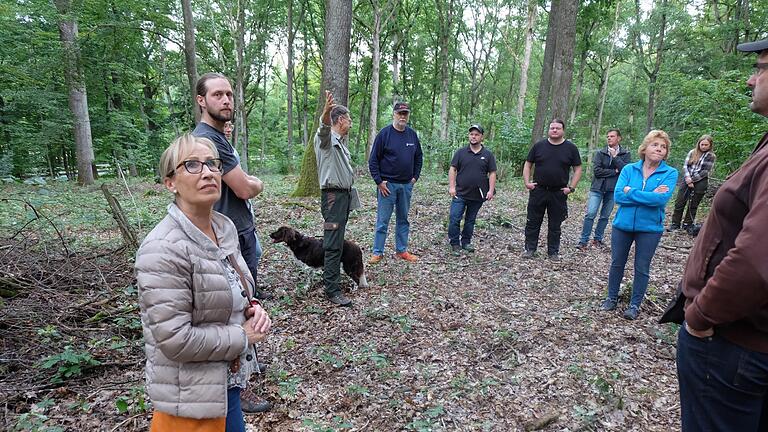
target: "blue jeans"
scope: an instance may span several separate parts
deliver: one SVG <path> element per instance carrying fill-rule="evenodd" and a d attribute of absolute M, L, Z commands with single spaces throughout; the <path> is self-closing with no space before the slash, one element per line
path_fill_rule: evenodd
<path fill-rule="evenodd" d="M 614 227 L 611 236 L 611 256 L 612 260 L 609 273 L 608 284 L 608 298 L 614 300 L 618 298 L 619 289 L 632 243 L 635 243 L 634 277 L 632 287 L 632 294 L 630 305 L 639 307 L 644 297 L 648 285 L 650 265 L 651 261 L 661 237 L 662 233 L 648 232 L 628 232 Z"/>
<path fill-rule="evenodd" d="M 600 209 L 600 216 L 595 230 L 593 239 L 599 241 L 603 241 L 604 232 L 614 205 L 614 191 L 604 192 L 590 191 L 587 204 L 587 211 L 583 223 L 583 227 L 579 243 L 585 243 L 588 241 L 598 209 Z M 601 201 L 603 206 L 600 207 Z"/>
<path fill-rule="evenodd" d="M 239 235 L 238 237 L 242 255 L 255 281 L 257 280 L 257 269 L 263 250 L 255 230 L 252 230 Z"/>
<path fill-rule="evenodd" d="M 407 250 L 409 231 L 409 225 L 408 216 L 413 188 L 413 183 L 404 183 L 406 184 L 388 182 L 389 196 L 384 197 L 381 192 L 377 190 L 377 217 L 373 248 L 373 255 L 383 255 L 388 228 L 389 223 L 393 210 L 396 212 L 396 223 L 395 234 L 396 252 L 401 253 Z"/>
<path fill-rule="evenodd" d="M 768 354 L 751 351 L 730 342 L 716 333 L 711 337 L 701 339 L 689 334 L 683 325 L 679 331 L 677 349 L 677 369 L 680 393 L 682 432 L 709 431 L 755 432 L 768 430 Z"/>
<path fill-rule="evenodd" d="M 228 406 L 226 420 L 226 432 L 246 432 L 245 425 L 241 404 L 240 395 L 242 389 L 239 387 L 232 387 L 227 390 Z"/>
<path fill-rule="evenodd" d="M 471 243 L 473 233 L 477 215 L 484 201 L 465 200 L 457 195 L 451 201 L 448 231 L 449 240 L 451 245 L 457 245 L 461 244 L 462 247 Z M 462 217 L 466 211 L 463 230 L 461 230 L 461 239 L 460 236 L 460 225 Z"/>

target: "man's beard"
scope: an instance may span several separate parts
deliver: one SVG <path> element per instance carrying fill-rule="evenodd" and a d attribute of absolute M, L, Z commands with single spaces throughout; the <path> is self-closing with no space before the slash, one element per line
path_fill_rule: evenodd
<path fill-rule="evenodd" d="M 208 109 L 207 111 L 210 116 L 215 120 L 223 123 L 229 121 L 233 119 L 232 111 L 230 109 L 229 111 L 229 115 L 227 116 L 223 115 L 222 112 L 223 110 L 218 112 L 218 113 L 212 111 Z"/>

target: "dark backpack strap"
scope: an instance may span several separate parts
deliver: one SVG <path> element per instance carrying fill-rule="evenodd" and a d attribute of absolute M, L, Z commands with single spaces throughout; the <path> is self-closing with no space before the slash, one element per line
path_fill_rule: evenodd
<path fill-rule="evenodd" d="M 253 296 L 248 287 L 247 280 L 244 275 L 237 262 L 233 254 L 228 256 L 229 262 L 238 274 L 240 278 L 241 284 L 247 297 L 249 304 L 253 302 Z"/>

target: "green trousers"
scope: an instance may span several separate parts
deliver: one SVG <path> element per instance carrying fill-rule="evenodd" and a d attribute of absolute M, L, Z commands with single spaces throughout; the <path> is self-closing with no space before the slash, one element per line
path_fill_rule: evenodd
<path fill-rule="evenodd" d="M 329 296 L 341 291 L 340 282 L 341 260 L 346 226 L 349 214 L 350 198 L 349 191 L 337 189 L 326 189 L 321 191 L 321 210 L 324 220 L 324 234 L 323 238 L 324 258 L 324 270 L 323 274 L 325 295 Z"/>

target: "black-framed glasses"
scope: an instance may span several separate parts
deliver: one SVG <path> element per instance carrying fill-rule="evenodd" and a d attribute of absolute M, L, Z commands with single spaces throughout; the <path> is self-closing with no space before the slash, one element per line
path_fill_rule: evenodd
<path fill-rule="evenodd" d="M 174 171 L 169 174 L 169 176 L 173 175 L 182 165 L 188 173 L 193 174 L 200 174 L 203 170 L 203 166 L 207 166 L 210 171 L 217 173 L 221 171 L 222 164 L 222 160 L 219 158 L 212 158 L 204 161 L 196 160 L 186 160 L 182 162 L 175 167 Z"/>
<path fill-rule="evenodd" d="M 760 75 L 761 72 L 767 69 L 768 69 L 768 63 L 761 63 L 757 62 L 759 63 L 754 63 L 753 68 L 753 75 L 755 76 Z"/>

